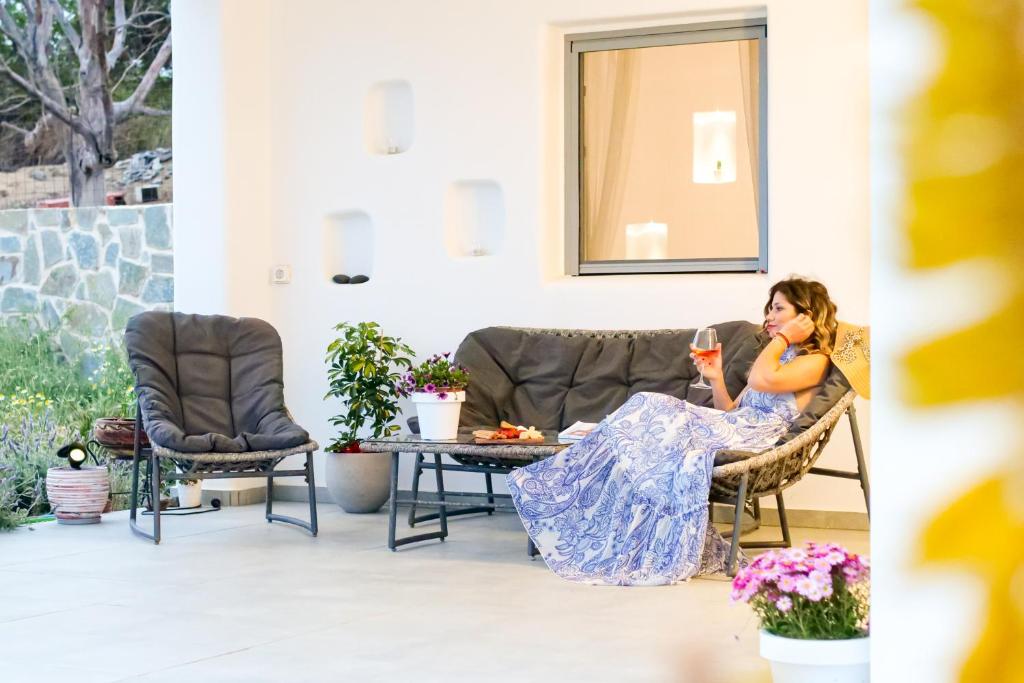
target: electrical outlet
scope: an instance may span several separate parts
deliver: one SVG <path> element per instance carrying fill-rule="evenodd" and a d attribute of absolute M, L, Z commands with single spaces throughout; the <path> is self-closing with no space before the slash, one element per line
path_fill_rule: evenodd
<path fill-rule="evenodd" d="M 271 270 L 271 282 L 274 284 L 290 284 L 292 277 L 292 268 L 288 265 L 276 265 Z"/>

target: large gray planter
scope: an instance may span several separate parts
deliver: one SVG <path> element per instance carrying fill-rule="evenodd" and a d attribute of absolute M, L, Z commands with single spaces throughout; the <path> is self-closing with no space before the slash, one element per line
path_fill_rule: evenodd
<path fill-rule="evenodd" d="M 387 453 L 340 453 L 326 452 L 326 484 L 333 501 L 348 513 L 374 513 L 389 499 L 390 469 L 391 454 Z"/>

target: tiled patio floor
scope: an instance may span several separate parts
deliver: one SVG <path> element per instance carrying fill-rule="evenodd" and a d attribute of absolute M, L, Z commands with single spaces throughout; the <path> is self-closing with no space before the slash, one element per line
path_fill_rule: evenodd
<path fill-rule="evenodd" d="M 348 515 L 332 504 L 320 505 L 320 536 L 315 540 L 298 528 L 264 522 L 262 506 L 226 508 L 217 513 L 165 520 L 165 541 L 158 547 L 130 535 L 125 512 L 106 515 L 100 525 L 72 527 L 50 523 L 0 536 L 0 679 L 6 683 L 57 681 L 202 681 L 206 682 L 311 681 L 767 681 L 769 671 L 757 654 L 756 626 L 747 607 L 730 605 L 725 579 L 704 579 L 669 587 L 643 588 L 588 587 L 563 581 L 525 554 L 525 536 L 515 516 L 504 514 L 451 521 L 449 541 L 418 544 L 393 553 L 385 549 L 386 514 Z M 868 551 L 868 533 L 798 528 L 795 540 L 836 540 L 860 552 Z M 278 503 L 281 513 L 304 516 L 303 503 Z"/>

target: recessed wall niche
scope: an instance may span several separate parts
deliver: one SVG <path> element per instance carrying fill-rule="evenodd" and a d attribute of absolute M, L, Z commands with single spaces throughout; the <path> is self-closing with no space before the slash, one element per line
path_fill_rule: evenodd
<path fill-rule="evenodd" d="M 502 188 L 497 182 L 490 180 L 463 180 L 450 183 L 445 198 L 445 244 L 449 255 L 456 258 L 495 255 L 502 249 L 505 225 L 505 208 Z"/>
<path fill-rule="evenodd" d="M 324 275 L 327 282 L 342 284 L 356 284 L 360 282 L 349 283 L 338 275 L 350 279 L 357 276 L 372 278 L 374 246 L 374 228 L 372 219 L 366 212 L 357 210 L 327 214 L 324 221 L 323 258 Z"/>
<path fill-rule="evenodd" d="M 365 139 L 368 150 L 373 154 L 388 155 L 404 153 L 411 147 L 414 137 L 414 102 L 412 87 L 407 81 L 399 80 L 377 82 L 370 87 L 367 95 L 365 107 Z"/>

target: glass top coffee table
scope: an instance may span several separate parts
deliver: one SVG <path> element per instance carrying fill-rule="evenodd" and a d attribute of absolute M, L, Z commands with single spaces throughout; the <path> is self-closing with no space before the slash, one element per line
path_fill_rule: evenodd
<path fill-rule="evenodd" d="M 388 548 L 395 552 L 398 546 L 425 540 L 438 539 L 443 541 L 448 534 L 447 516 L 484 512 L 490 514 L 498 510 L 515 510 L 512 506 L 498 506 L 497 500 L 509 500 L 508 494 L 493 494 L 490 475 L 508 473 L 514 469 L 550 457 L 572 444 L 557 441 L 557 434 L 553 433 L 542 443 L 518 444 L 477 444 L 469 431 L 460 433 L 457 439 L 440 441 L 423 439 L 416 435 L 406 435 L 361 441 L 360 448 L 363 452 L 382 452 L 392 454 L 389 509 Z M 398 479 L 400 455 L 404 453 L 415 454 L 418 469 L 434 469 L 437 489 L 437 499 L 421 498 L 418 489 L 418 477 L 414 478 L 411 496 L 399 498 Z M 488 492 L 445 492 L 442 470 L 485 473 Z M 413 507 L 408 518 L 411 527 L 417 522 L 436 518 L 439 522 L 439 531 L 413 535 L 400 539 L 396 537 L 398 503 L 409 504 Z M 438 507 L 438 513 L 416 517 L 416 506 Z M 459 464 L 441 464 L 441 454 L 447 454 L 455 458 Z M 486 505 L 466 499 L 486 496 Z M 433 454 L 433 463 L 424 462 L 427 454 Z M 527 549 L 532 556 L 536 553 L 531 542 Z"/>

